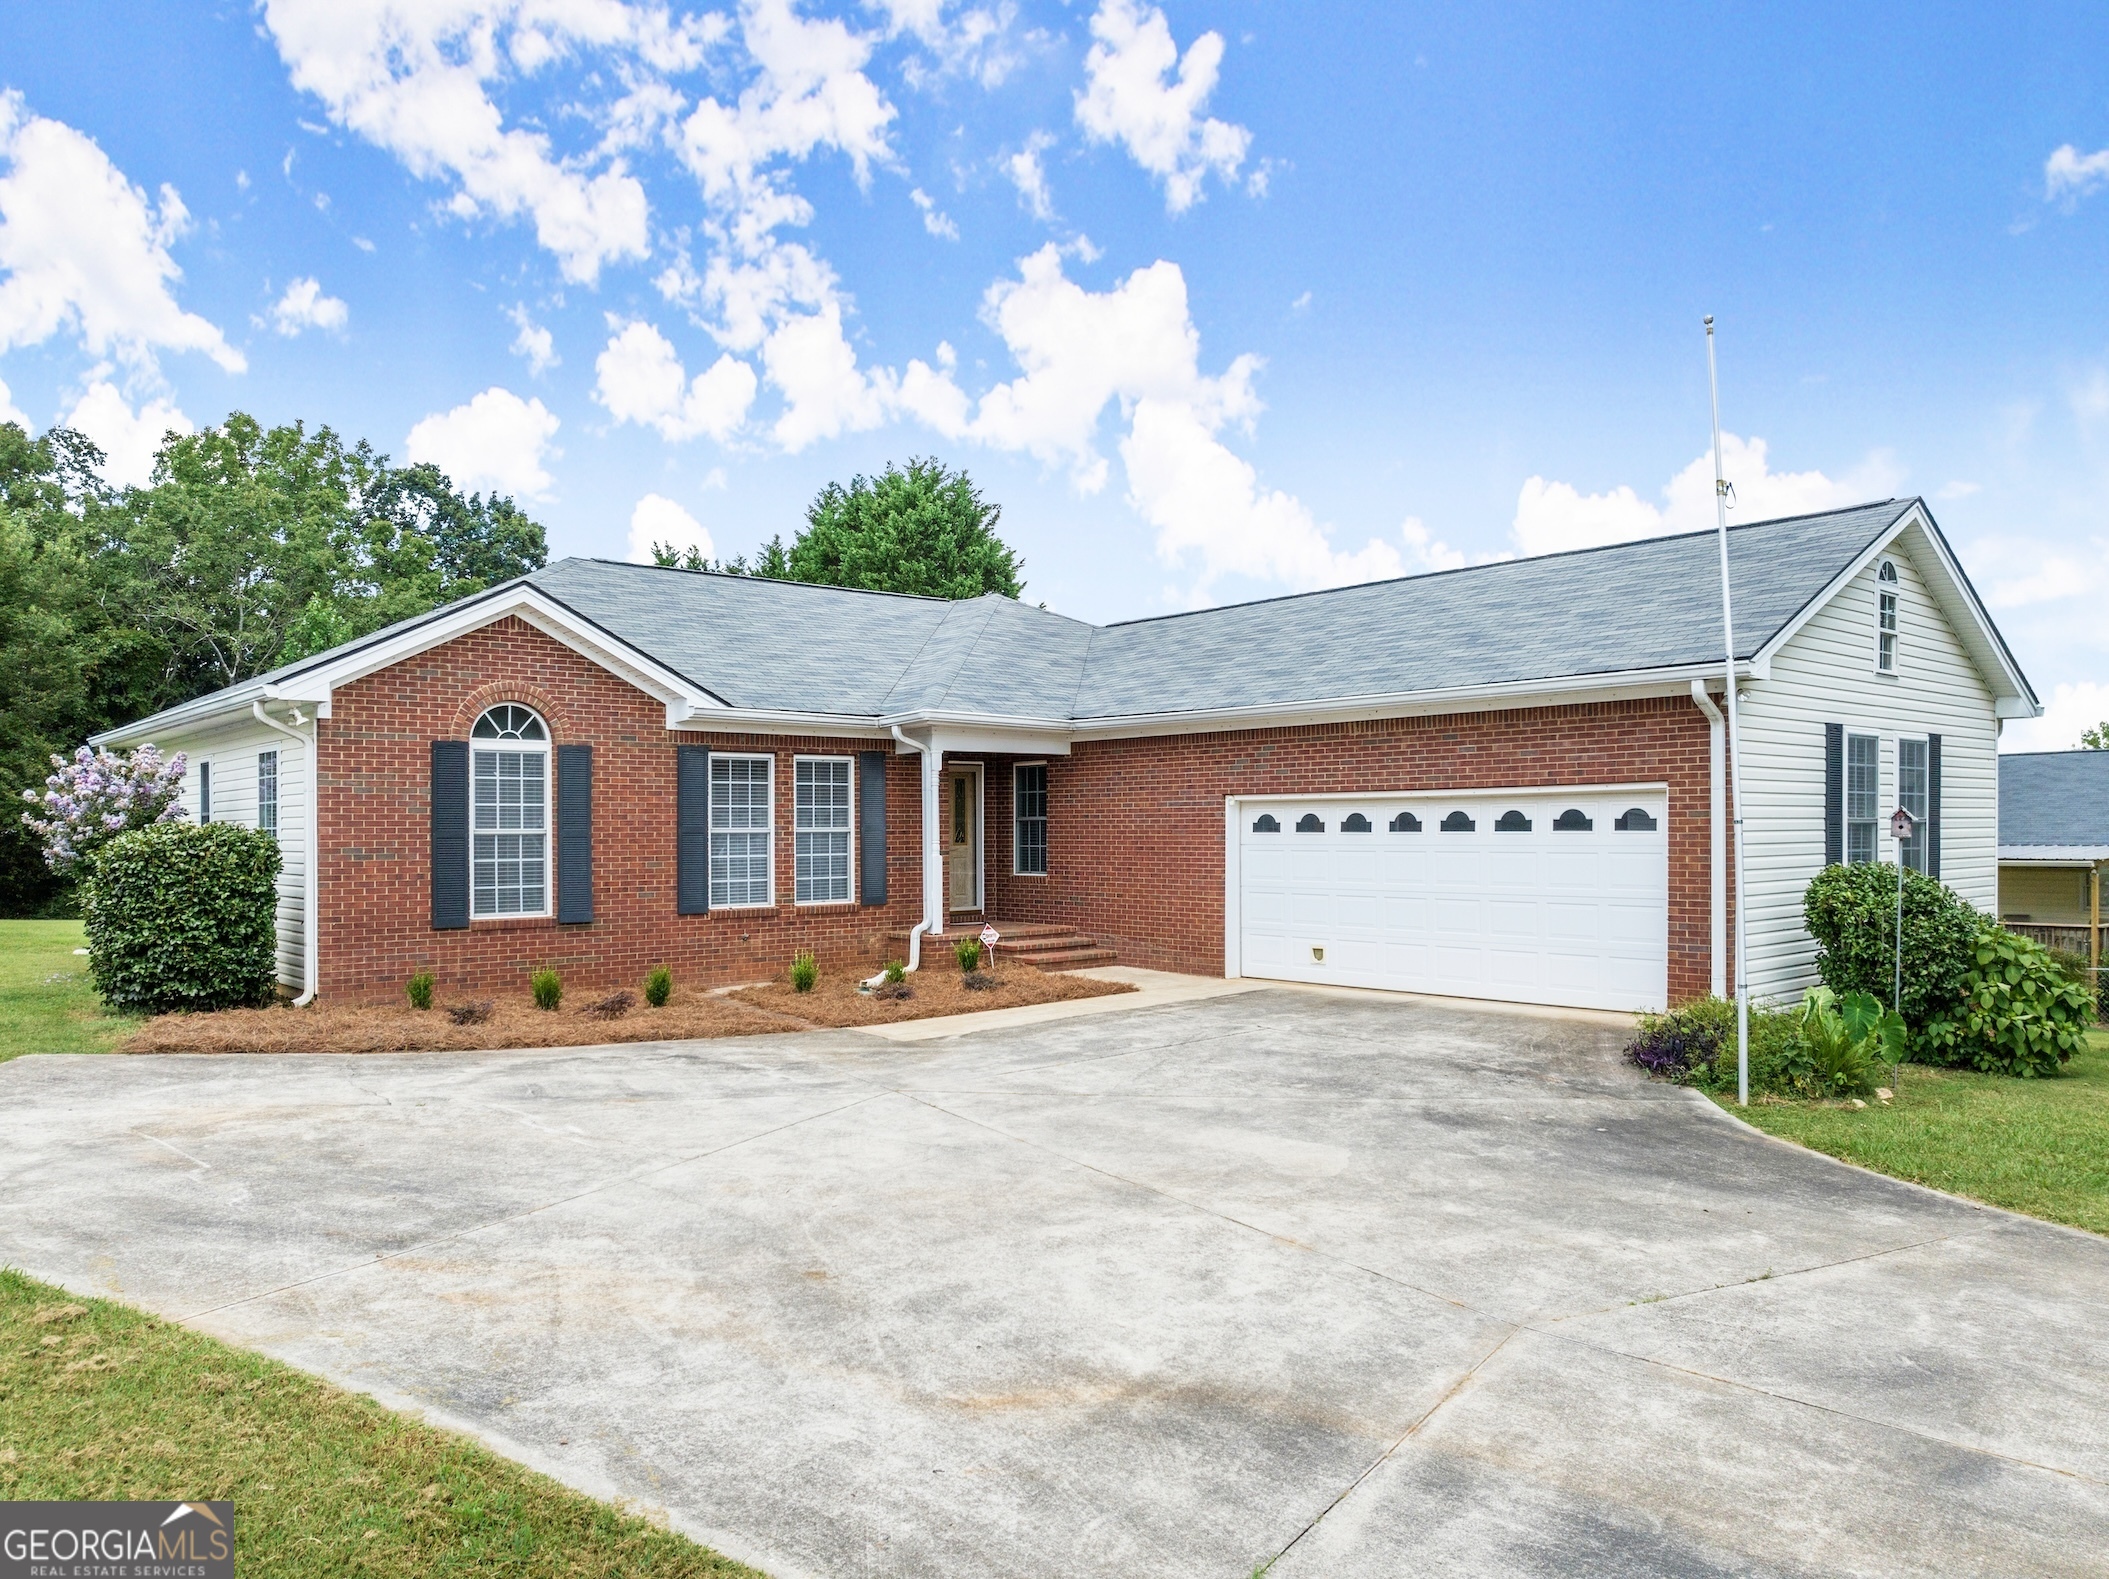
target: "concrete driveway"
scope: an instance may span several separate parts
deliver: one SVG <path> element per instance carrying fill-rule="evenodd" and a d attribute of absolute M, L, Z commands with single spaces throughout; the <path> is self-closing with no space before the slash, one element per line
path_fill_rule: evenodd
<path fill-rule="evenodd" d="M 114 1294 L 468 1430 L 578 1486 L 664 1508 L 676 1524 L 779 1575 L 1252 1575 L 1560 1574 L 2102 1574 L 2109 1550 L 2109 1244 L 1865 1175 L 1747 1133 L 1685 1093 L 1643 1082 L 1616 1063 L 1617 1031 L 1591 1024 L 1276 990 L 905 1046 L 847 1033 L 545 1053 L 294 1059 L 28 1058 L 0 1068 L 0 1258 L 80 1291 Z"/>

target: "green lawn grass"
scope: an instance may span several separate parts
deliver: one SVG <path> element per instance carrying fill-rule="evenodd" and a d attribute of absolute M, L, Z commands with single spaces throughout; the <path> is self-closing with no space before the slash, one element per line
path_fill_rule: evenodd
<path fill-rule="evenodd" d="M 34 1052 L 106 1052 L 137 1021 L 106 1016 L 88 976 L 87 959 L 72 952 L 84 946 L 84 927 L 80 920 L 0 920 L 0 1062 Z"/>
<path fill-rule="evenodd" d="M 292 1369 L 112 1302 L 78 1299 L 8 1269 L 0 1269 L 0 1500 L 231 1500 L 236 1504 L 237 1572 L 278 1576 L 357 1574 L 385 1579 L 432 1575 L 675 1576 L 679 1579 L 762 1579 L 759 1574 L 644 1519 L 591 1499 L 478 1446 Z"/>
<path fill-rule="evenodd" d="M 1905 1065 L 1893 1103 L 1858 1110 L 1827 1104 L 1755 1100 L 1745 1109 L 1722 1097 L 1722 1106 L 1762 1130 L 1870 1169 L 2038 1217 L 2109 1235 L 2109 1032 L 2095 1031 L 2087 1052 L 2074 1058 L 2059 1078 L 2027 1080 Z"/>

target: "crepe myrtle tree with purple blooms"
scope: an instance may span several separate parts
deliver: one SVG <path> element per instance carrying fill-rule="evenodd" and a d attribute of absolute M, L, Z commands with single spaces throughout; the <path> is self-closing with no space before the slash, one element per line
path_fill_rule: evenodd
<path fill-rule="evenodd" d="M 24 789 L 21 797 L 39 809 L 22 813 L 22 821 L 43 841 L 45 862 L 57 873 L 87 875 L 95 853 L 128 829 L 181 820 L 187 814 L 178 802 L 187 762 L 182 752 L 165 759 L 151 743 L 128 754 L 81 746 L 70 759 L 56 753 L 50 759 L 56 771 L 47 778 L 45 790 Z"/>

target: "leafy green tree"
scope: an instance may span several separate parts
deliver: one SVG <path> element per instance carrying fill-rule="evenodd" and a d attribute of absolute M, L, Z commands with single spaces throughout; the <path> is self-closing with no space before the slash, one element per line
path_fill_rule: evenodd
<path fill-rule="evenodd" d="M 2082 749 L 2099 750 L 2109 750 L 2109 719 L 2085 731 L 2081 736 L 2080 745 Z"/>
<path fill-rule="evenodd" d="M 806 528 L 798 534 L 785 555 L 791 580 L 947 598 L 973 598 L 992 591 L 1016 599 L 1022 592 L 1021 559 L 995 534 L 1001 507 L 984 500 L 964 471 L 950 471 L 933 458 L 911 459 L 904 470 L 891 465 L 876 479 L 855 476 L 848 488 L 828 484 L 809 507 Z"/>

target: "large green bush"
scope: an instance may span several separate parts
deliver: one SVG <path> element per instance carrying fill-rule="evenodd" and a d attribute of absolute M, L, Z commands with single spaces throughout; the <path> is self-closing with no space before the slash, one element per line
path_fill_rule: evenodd
<path fill-rule="evenodd" d="M 140 1013 L 216 1009 L 267 1002 L 276 989 L 276 881 L 282 864 L 278 843 L 271 834 L 220 822 L 203 826 L 172 821 L 129 830 L 98 852 L 87 894 L 87 932 L 92 976 L 102 997 L 117 1011 Z"/>
<path fill-rule="evenodd" d="M 1853 993 L 1866 993 L 1889 1005 L 1893 996 L 1897 945 L 1897 867 L 1888 863 L 1828 866 L 1809 883 L 1804 900 L 1804 924 L 1820 946 L 1817 967 L 1822 982 L 1841 998 Z M 1950 1013 L 1963 996 L 1965 978 L 1974 967 L 1981 914 L 1939 881 L 1906 871 L 1903 898 L 1903 985 L 1899 1011 L 1907 1024 L 1916 1029 Z"/>
<path fill-rule="evenodd" d="M 1959 1000 L 1948 1013 L 1926 1025 L 1914 1048 L 1919 1059 L 1967 1066 L 1983 1072 L 2028 1077 L 2057 1075 L 2063 1064 L 2084 1047 L 2088 1027 L 2094 1017 L 2094 1001 L 2085 989 L 2072 981 L 2040 944 L 2007 930 L 1982 917 Z"/>

